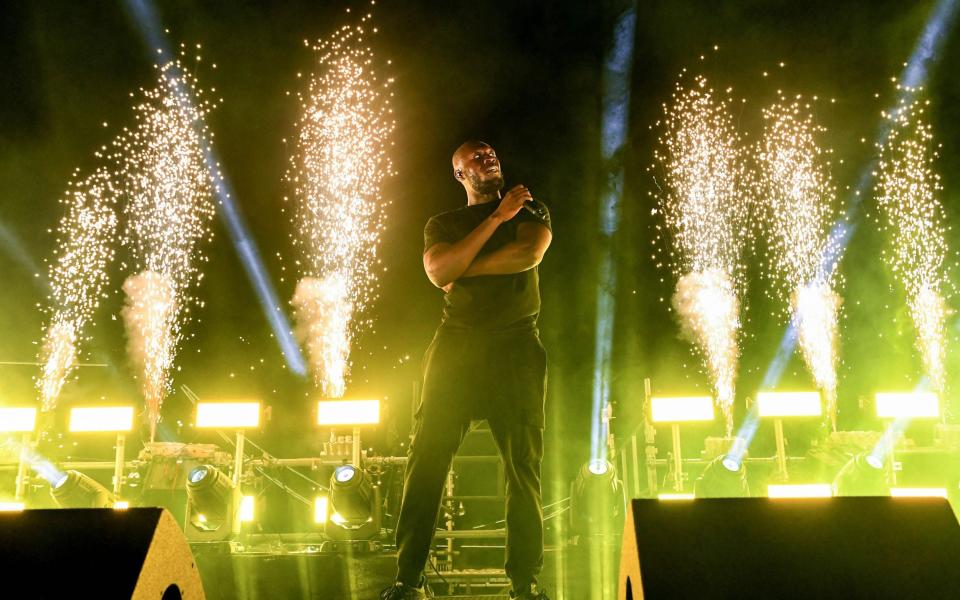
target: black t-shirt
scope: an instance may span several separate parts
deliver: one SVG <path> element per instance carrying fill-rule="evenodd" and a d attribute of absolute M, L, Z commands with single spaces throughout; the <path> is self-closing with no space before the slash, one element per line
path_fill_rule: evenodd
<path fill-rule="evenodd" d="M 538 271 L 536 267 L 516 274 L 490 275 L 461 278 L 454 282 L 452 289 L 444 297 L 442 326 L 497 331 L 535 326 L 540 309 Z M 464 207 L 439 214 L 429 219 L 424 230 L 424 252 L 437 242 L 454 243 L 462 239 L 494 212 L 499 205 L 498 200 Z M 551 228 L 549 212 L 544 204 L 534 200 L 535 212 L 522 208 L 512 220 L 500 224 L 478 255 L 489 253 L 516 239 L 519 223 L 536 222 Z"/>

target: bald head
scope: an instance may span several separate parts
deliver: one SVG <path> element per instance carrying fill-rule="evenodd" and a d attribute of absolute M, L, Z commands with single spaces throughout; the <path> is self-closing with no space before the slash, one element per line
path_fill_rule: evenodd
<path fill-rule="evenodd" d="M 460 145 L 453 154 L 452 161 L 454 176 L 465 188 L 469 194 L 473 193 L 485 195 L 492 194 L 497 194 L 504 184 L 500 163 L 493 148 L 487 143 L 477 140 L 469 140 Z"/>
<path fill-rule="evenodd" d="M 489 144 L 479 140 L 468 140 L 461 144 L 455 151 L 452 156 L 452 164 L 455 172 L 462 167 L 463 162 L 467 159 L 477 150 L 492 148 Z"/>

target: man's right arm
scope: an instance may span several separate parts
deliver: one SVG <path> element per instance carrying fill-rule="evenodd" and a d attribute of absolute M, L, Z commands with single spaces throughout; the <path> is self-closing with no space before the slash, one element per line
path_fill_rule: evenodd
<path fill-rule="evenodd" d="M 531 196 L 528 190 L 523 186 L 517 186 L 508 192 L 496 210 L 476 227 L 464 238 L 454 243 L 435 243 L 426 250 L 423 256 L 424 269 L 431 282 L 437 287 L 446 290 L 447 286 L 461 277 L 500 224 L 513 218 Z"/>

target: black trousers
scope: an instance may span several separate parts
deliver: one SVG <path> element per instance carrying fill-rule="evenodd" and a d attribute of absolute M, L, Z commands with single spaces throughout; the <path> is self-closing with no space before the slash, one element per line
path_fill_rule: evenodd
<path fill-rule="evenodd" d="M 424 357 L 422 395 L 414 426 L 414 436 L 409 448 L 401 507 L 396 532 L 398 551 L 398 581 L 417 586 L 424 568 L 437 524 L 445 480 L 455 454 L 473 419 L 487 419 L 505 468 L 507 541 L 505 570 L 516 590 L 535 582 L 543 563 L 543 519 L 540 475 L 543 452 L 544 407 L 546 384 L 546 353 L 535 328 L 494 333 L 440 327 Z"/>

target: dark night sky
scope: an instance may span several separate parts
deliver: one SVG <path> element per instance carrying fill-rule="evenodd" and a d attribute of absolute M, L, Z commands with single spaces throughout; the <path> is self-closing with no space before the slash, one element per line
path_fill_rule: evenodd
<path fill-rule="evenodd" d="M 375 52 L 392 60 L 397 121 L 395 163 L 399 175 L 388 182 L 385 195 L 393 200 L 382 247 L 389 266 L 373 314 L 377 326 L 362 336 L 354 353 L 354 393 L 387 396 L 393 419 L 372 440 L 386 449 L 407 430 L 411 383 L 439 315 L 440 297 L 423 275 L 420 260 L 423 222 L 432 214 L 462 204 L 464 195 L 449 174 L 449 154 L 464 138 L 480 137 L 498 148 L 509 183 L 523 182 L 552 209 L 556 239 L 541 268 L 543 307 L 541 330 L 551 357 L 548 450 L 562 467 L 554 481 L 566 480 L 587 454 L 598 248 L 598 204 L 605 168 L 600 158 L 601 74 L 613 22 L 627 2 L 486 3 L 381 1 L 376 8 Z M 889 81 L 909 54 L 933 3 L 752 1 L 719 3 L 681 0 L 639 3 L 632 90 L 630 143 L 621 157 L 627 176 L 621 227 L 614 243 L 620 274 L 613 369 L 616 412 L 628 425 L 637 422 L 644 377 L 652 377 L 655 390 L 679 392 L 705 388 L 705 380 L 687 344 L 679 340 L 667 301 L 674 281 L 650 261 L 652 125 L 682 66 L 699 67 L 718 86 L 732 85 L 749 101 L 739 119 L 744 134 L 755 132 L 758 110 L 777 88 L 838 99 L 820 116 L 837 156 L 846 162 L 834 172 L 840 187 L 852 185 L 867 158 L 880 111 L 893 97 Z M 151 83 L 150 56 L 122 2 L 13 2 L 0 11 L 0 58 L 4 88 L 0 103 L 0 360 L 34 360 L 44 318 L 37 307 L 46 296 L 30 265 L 48 257 L 60 209 L 57 201 L 74 167 L 90 168 L 93 151 L 131 119 L 129 92 Z M 287 152 L 281 140 L 292 132 L 297 106 L 285 92 L 297 86 L 296 72 L 311 69 L 303 39 L 323 37 L 347 20 L 343 2 L 157 1 L 157 8 L 173 42 L 202 43 L 204 60 L 219 67 L 198 70 L 201 86 L 214 86 L 225 101 L 209 120 L 224 167 L 282 299 L 291 297 L 294 282 L 288 220 L 280 211 Z M 186 383 L 203 397 L 258 396 L 273 407 L 273 421 L 264 436 L 278 455 L 308 453 L 317 436 L 303 427 L 310 387 L 282 368 L 282 357 L 219 220 L 199 295 L 205 303 L 183 346 L 165 419 L 172 423 L 190 411 L 179 386 Z M 867 202 L 845 263 L 841 404 L 847 426 L 876 426 L 857 411 L 857 398 L 883 386 L 906 386 L 917 379 L 910 326 L 887 268 L 876 259 L 884 239 L 866 221 L 873 207 Z M 65 388 L 62 403 L 137 397 L 124 356 L 119 293 L 98 314 L 91 359 L 110 361 L 114 368 L 85 371 Z M 943 144 L 941 165 L 948 216 L 956 218 L 959 152 L 956 128 L 960 85 L 949 75 L 960 57 L 960 36 L 952 37 L 930 83 L 935 131 Z M 753 265 L 740 379 L 740 399 L 756 389 L 784 326 Z M 30 399 L 32 369 L 0 366 L 0 401 Z M 783 385 L 810 386 L 799 360 L 793 359 Z M 705 62 L 697 60 L 716 43 L 721 49 Z M 114 269 L 114 288 L 127 275 Z"/>

